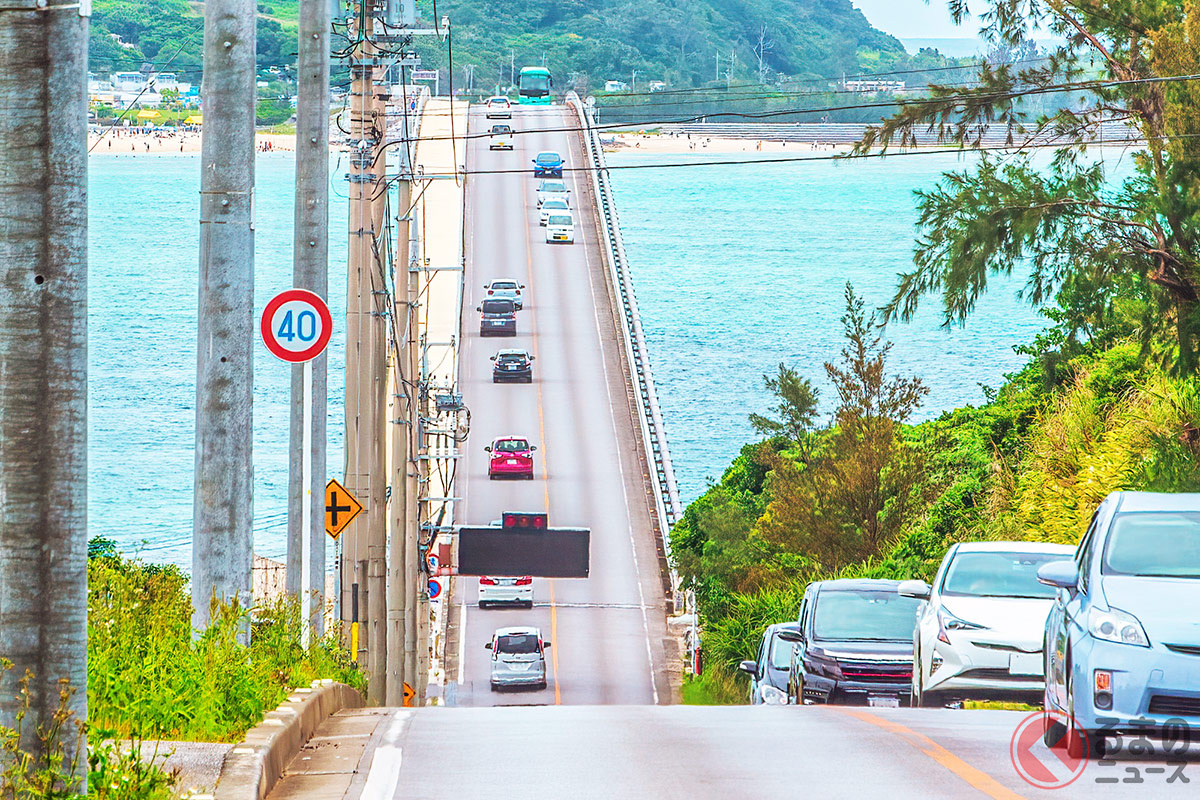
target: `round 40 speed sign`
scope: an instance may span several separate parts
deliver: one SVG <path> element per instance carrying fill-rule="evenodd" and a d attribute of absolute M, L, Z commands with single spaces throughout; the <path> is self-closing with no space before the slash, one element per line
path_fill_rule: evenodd
<path fill-rule="evenodd" d="M 312 360 L 321 354 L 328 344 L 332 331 L 332 319 L 327 303 L 318 295 L 305 289 L 291 289 L 279 293 L 267 303 L 261 318 L 261 334 L 265 345 L 272 354 L 287 362 L 300 363 Z"/>

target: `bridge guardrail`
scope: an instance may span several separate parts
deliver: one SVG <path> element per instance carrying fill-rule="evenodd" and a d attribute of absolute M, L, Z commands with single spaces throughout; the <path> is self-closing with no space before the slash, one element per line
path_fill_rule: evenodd
<path fill-rule="evenodd" d="M 589 111 L 575 93 L 569 93 L 566 104 L 577 114 L 592 178 L 592 187 L 597 201 L 604 243 L 602 250 L 621 304 L 621 316 L 624 324 L 620 326 L 626 356 L 633 379 L 645 457 L 652 470 L 655 483 L 654 500 L 661 572 L 667 597 L 678 607 L 678 581 L 670 551 L 670 530 L 681 515 L 682 509 L 650 366 L 647 347 L 631 279 L 603 151 Z"/>

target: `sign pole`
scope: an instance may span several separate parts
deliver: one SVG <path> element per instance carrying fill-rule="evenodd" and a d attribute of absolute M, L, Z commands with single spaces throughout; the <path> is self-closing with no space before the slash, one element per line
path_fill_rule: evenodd
<path fill-rule="evenodd" d="M 307 360 L 302 365 L 303 402 L 302 417 L 302 487 L 301 564 L 301 609 L 302 617 L 301 640 L 302 647 L 308 649 L 311 640 L 313 594 L 311 584 L 312 566 L 311 562 L 312 526 L 312 455 L 313 377 L 312 360 Z"/>

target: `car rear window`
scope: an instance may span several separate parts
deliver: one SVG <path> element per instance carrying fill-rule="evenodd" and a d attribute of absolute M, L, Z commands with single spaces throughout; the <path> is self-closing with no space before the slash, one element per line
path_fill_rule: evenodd
<path fill-rule="evenodd" d="M 560 181 L 546 181 L 541 186 L 541 191 L 555 193 L 568 191 L 564 183 Z"/>
<path fill-rule="evenodd" d="M 497 442 L 494 448 L 494 452 L 521 452 L 529 450 L 528 441 L 519 439 L 509 439 L 507 440 L 501 440 Z"/>
<path fill-rule="evenodd" d="M 567 215 L 551 215 L 548 220 L 548 224 L 555 226 L 566 226 L 568 227 L 573 225 L 572 217 Z"/>
<path fill-rule="evenodd" d="M 569 209 L 569 205 L 565 199 L 552 199 L 546 201 L 543 205 L 543 209 Z"/>
<path fill-rule="evenodd" d="M 526 356 L 522 354 L 501 354 L 498 360 L 501 363 L 524 363 L 526 359 Z"/>
<path fill-rule="evenodd" d="M 534 634 L 508 634 L 497 637 L 496 651 L 509 654 L 533 654 L 538 652 L 538 637 Z"/>
<path fill-rule="evenodd" d="M 1117 515 L 1108 536 L 1102 570 L 1104 574 L 1172 578 L 1200 578 L 1200 512 L 1132 512 Z"/>
<path fill-rule="evenodd" d="M 492 129 L 492 133 L 509 133 L 511 129 L 506 125 L 495 125 Z"/>
<path fill-rule="evenodd" d="M 514 290 L 518 288 L 518 284 L 513 281 L 496 281 L 492 283 L 490 288 L 494 290 Z"/>
<path fill-rule="evenodd" d="M 481 307 L 482 313 L 489 314 L 500 314 L 511 313 L 515 311 L 514 303 L 510 300 L 506 299 L 489 299 L 482 302 Z"/>

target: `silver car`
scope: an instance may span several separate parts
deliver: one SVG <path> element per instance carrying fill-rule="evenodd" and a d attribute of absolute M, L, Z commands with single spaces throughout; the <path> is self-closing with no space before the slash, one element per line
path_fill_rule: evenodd
<path fill-rule="evenodd" d="M 484 646 L 492 652 L 490 685 L 493 692 L 508 687 L 532 687 L 540 689 L 547 688 L 547 678 L 545 651 L 552 643 L 543 641 L 540 630 L 536 627 L 522 626 L 501 628 L 496 630 L 491 641 Z"/>
<path fill-rule="evenodd" d="M 536 201 L 539 209 L 545 201 L 552 198 L 560 198 L 569 196 L 569 190 L 564 181 L 556 179 L 544 179 L 539 183 L 536 193 Z"/>
<path fill-rule="evenodd" d="M 492 281 L 483 287 L 486 292 L 486 299 L 507 299 L 512 300 L 517 310 L 523 310 L 522 290 L 526 287 L 515 279 L 505 278 Z"/>
<path fill-rule="evenodd" d="M 568 195 L 564 193 L 561 198 L 555 197 L 547 199 L 541 204 L 539 212 L 539 222 L 540 226 L 546 226 L 549 216 L 554 212 L 565 212 L 570 213 L 570 208 L 568 199 Z"/>

